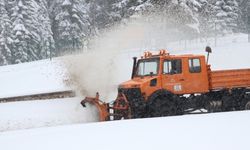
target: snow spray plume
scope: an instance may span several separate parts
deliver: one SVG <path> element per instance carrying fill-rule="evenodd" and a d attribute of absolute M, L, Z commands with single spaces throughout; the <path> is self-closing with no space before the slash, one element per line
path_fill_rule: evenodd
<path fill-rule="evenodd" d="M 68 71 L 69 79 L 67 83 L 69 84 L 79 93 L 84 96 L 95 96 L 95 93 L 98 91 L 104 100 L 112 96 L 113 100 L 119 83 L 119 74 L 123 74 L 127 75 L 128 79 L 131 73 L 122 68 L 128 66 L 120 66 L 117 61 L 120 54 L 132 49 L 145 51 L 144 50 L 154 49 L 167 48 L 168 41 L 178 38 L 178 34 L 175 34 L 177 30 L 174 25 L 167 21 L 171 20 L 170 16 L 166 19 L 164 15 L 161 16 L 157 14 L 157 18 L 155 14 L 146 16 L 136 15 L 132 16 L 129 20 L 124 21 L 120 24 L 108 30 L 90 42 L 90 47 L 88 51 L 79 55 L 71 56 L 67 57 L 64 62 Z M 132 59 L 128 61 L 132 61 Z"/>

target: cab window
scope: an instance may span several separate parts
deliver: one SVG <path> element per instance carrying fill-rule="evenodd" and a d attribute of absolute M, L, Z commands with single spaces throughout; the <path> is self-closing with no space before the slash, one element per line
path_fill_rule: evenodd
<path fill-rule="evenodd" d="M 200 73 L 201 71 L 201 66 L 200 59 L 196 58 L 192 58 L 194 59 L 189 59 L 189 69 L 190 73 Z"/>
<path fill-rule="evenodd" d="M 182 61 L 179 59 L 175 59 L 177 60 L 168 60 L 164 61 L 163 66 L 163 74 L 181 74 L 182 72 Z"/>
<path fill-rule="evenodd" d="M 138 64 L 137 72 L 137 76 L 142 76 L 157 75 L 158 71 L 159 61 L 159 59 L 149 59 L 145 60 L 140 60 Z"/>

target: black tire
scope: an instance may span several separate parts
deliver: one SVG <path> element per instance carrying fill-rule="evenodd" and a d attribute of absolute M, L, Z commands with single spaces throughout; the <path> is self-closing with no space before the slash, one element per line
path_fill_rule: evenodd
<path fill-rule="evenodd" d="M 175 96 L 171 93 L 165 90 L 160 90 L 152 94 L 152 95 L 149 99 L 148 103 L 147 104 L 147 116 L 149 117 L 153 117 L 170 116 L 177 115 L 177 104 Z"/>
<path fill-rule="evenodd" d="M 250 110 L 250 101 L 248 102 L 247 102 L 245 106 L 245 110 Z"/>
<path fill-rule="evenodd" d="M 130 103 L 131 118 L 135 119 L 138 118 L 145 118 L 145 104 L 144 100 L 143 100 L 139 98 L 134 98 Z"/>

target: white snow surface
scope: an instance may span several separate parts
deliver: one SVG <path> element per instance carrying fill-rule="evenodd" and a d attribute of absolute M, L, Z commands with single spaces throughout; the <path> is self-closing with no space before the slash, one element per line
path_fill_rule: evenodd
<path fill-rule="evenodd" d="M 56 59 L 51 60 L 53 61 L 45 60 L 35 62 L 19 64 L 0 67 L 0 84 L 1 82 L 0 91 L 0 98 L 12 97 L 17 96 L 28 95 L 42 93 L 61 91 L 68 90 L 70 89 L 64 85 L 63 81 L 64 79 L 64 73 L 65 71 L 60 63 L 61 62 Z"/>
<path fill-rule="evenodd" d="M 66 126 L 46 128 L 0 133 L 0 144 L 2 149 L 7 150 L 59 150 L 81 150 L 85 149 L 98 150 L 137 150 L 141 149 L 148 150 L 164 150 L 168 149 L 173 150 L 225 150 L 249 150 L 250 120 L 249 122 L 250 112 L 244 112 L 219 113 L 215 114 L 191 115 L 173 117 L 169 117 L 146 119 L 142 119 L 121 121 L 117 121 Z"/>
<path fill-rule="evenodd" d="M 84 110 L 80 104 L 82 99 L 78 98 L 67 98 L 63 99 L 55 99 L 47 100 L 43 101 L 43 100 L 19 102 L 4 103 L 0 104 L 0 132 L 3 131 L 34 128 L 42 127 L 55 126 L 69 124 L 74 124 L 86 122 L 93 122 L 98 120 L 98 115 L 96 110 L 94 106 L 88 106 Z"/>

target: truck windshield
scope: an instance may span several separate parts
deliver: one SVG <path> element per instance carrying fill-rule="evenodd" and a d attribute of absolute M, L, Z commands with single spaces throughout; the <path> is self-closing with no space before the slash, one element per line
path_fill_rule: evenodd
<path fill-rule="evenodd" d="M 157 75 L 158 71 L 159 61 L 159 59 L 150 59 L 146 60 L 141 60 L 138 62 L 137 75 L 138 76 L 142 76 Z"/>

